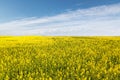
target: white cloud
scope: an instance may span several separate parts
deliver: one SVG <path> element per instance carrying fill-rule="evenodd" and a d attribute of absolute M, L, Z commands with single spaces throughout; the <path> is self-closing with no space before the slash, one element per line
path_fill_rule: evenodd
<path fill-rule="evenodd" d="M 53 16 L 46 17 L 40 18 L 36 18 L 36 17 L 19 20 L 3 23 L 0 24 L 0 35 L 59 35 L 79 35 L 88 35 L 120 35 L 120 4 L 115 4 L 111 5 L 107 5 L 94 7 L 86 9 L 80 9 L 72 11 L 70 11 L 60 14 Z"/>

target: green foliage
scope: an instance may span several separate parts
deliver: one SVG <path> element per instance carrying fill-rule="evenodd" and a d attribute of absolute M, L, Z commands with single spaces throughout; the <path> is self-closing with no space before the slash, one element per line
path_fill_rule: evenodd
<path fill-rule="evenodd" d="M 120 80 L 120 37 L 46 37 L 32 36 L 12 37 L 6 37 L 2 36 L 1 38 L 0 36 L 0 80 Z"/>

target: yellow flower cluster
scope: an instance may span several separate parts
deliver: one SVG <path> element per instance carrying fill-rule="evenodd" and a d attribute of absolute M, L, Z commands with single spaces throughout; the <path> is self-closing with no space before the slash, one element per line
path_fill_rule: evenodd
<path fill-rule="evenodd" d="M 69 37 L 57 37 L 27 36 L 0 36 L 0 80 L 120 80 L 120 37 L 77 37 L 73 36 Z"/>

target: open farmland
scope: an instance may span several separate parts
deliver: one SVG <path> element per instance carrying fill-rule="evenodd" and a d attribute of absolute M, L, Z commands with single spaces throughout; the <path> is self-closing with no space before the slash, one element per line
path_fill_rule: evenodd
<path fill-rule="evenodd" d="M 21 36 L 17 37 L 13 36 L 1 36 L 0 39 L 0 80 L 120 80 L 120 37 L 70 37 L 52 37 L 32 36 Z"/>

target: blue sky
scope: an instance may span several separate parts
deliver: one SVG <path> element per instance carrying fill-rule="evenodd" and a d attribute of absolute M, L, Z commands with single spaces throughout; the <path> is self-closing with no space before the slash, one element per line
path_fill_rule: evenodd
<path fill-rule="evenodd" d="M 120 35 L 120 10 L 120 0 L 0 0 L 0 35 L 59 35 L 81 35 L 85 36 L 88 35 Z"/>

